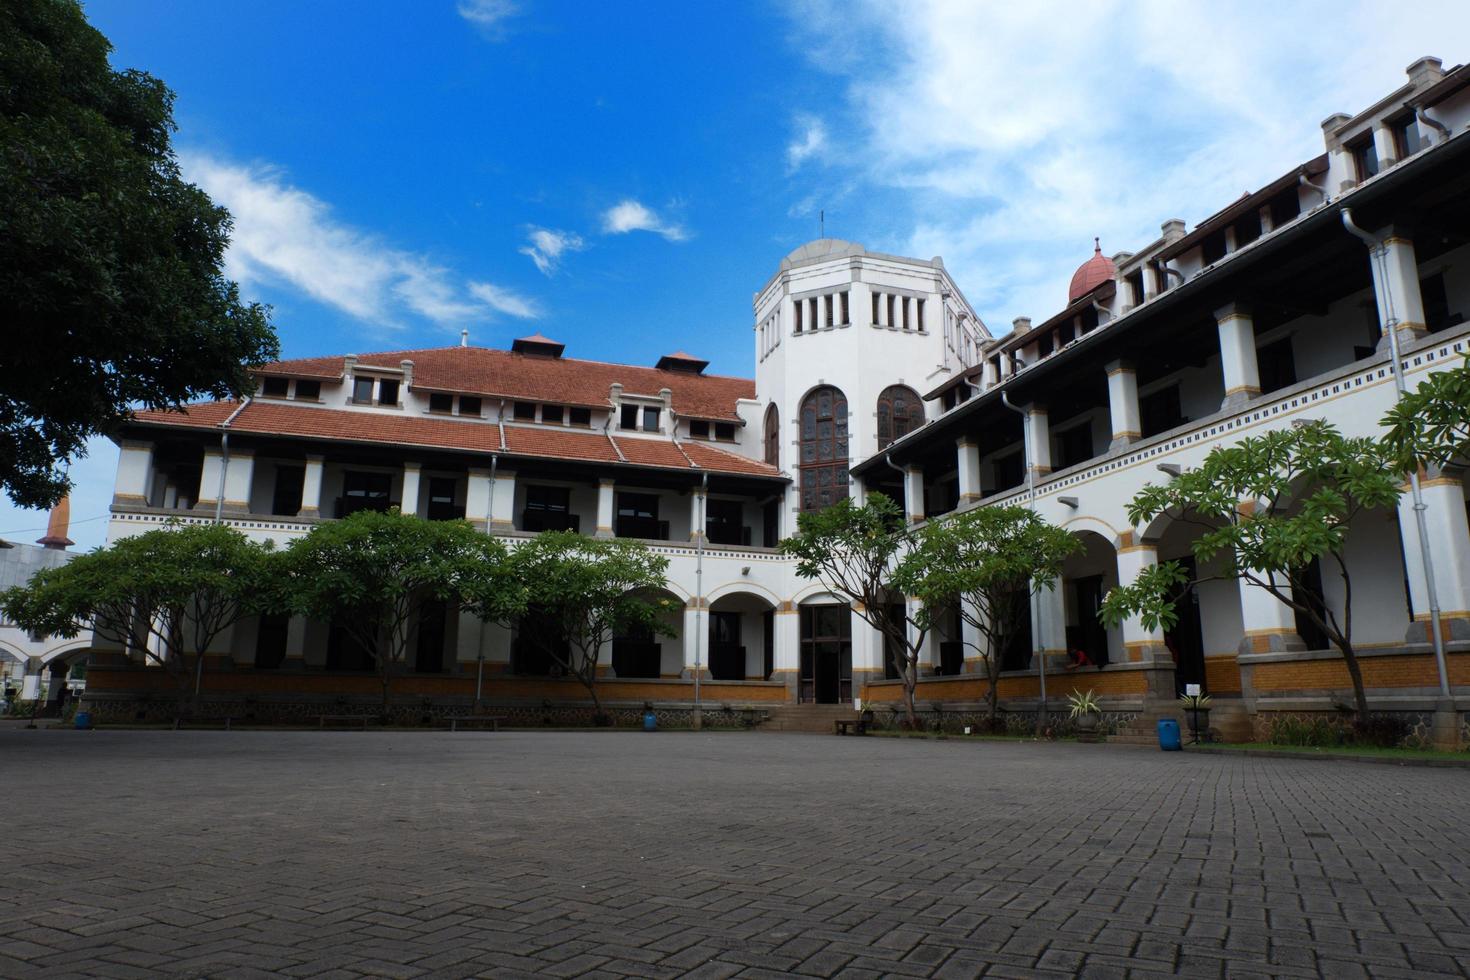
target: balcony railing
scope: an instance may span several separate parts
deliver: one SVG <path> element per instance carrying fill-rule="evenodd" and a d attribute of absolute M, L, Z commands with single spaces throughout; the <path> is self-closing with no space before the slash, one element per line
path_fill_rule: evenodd
<path fill-rule="evenodd" d="M 527 509 L 523 511 L 521 517 L 521 529 L 528 532 L 553 531 L 567 531 L 580 532 L 580 515 L 565 512 Z"/>
<path fill-rule="evenodd" d="M 616 518 L 615 527 L 615 536 L 622 537 L 665 541 L 669 540 L 669 522 L 647 517 L 624 517 Z"/>

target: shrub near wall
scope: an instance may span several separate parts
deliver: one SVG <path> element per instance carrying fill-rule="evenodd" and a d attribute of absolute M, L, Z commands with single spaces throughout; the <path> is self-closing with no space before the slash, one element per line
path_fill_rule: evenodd
<path fill-rule="evenodd" d="M 1292 714 L 1278 714 L 1265 719 L 1266 741 L 1273 745 L 1311 747 L 1357 746 L 1378 748 L 1427 747 L 1427 732 L 1421 732 L 1416 715 L 1402 713 L 1373 713 L 1358 721 L 1353 721 L 1350 715 Z"/>

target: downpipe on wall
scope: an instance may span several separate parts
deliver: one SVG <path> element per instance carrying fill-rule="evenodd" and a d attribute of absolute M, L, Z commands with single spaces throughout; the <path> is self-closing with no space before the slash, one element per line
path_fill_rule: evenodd
<path fill-rule="evenodd" d="M 1389 339 L 1392 371 L 1396 390 L 1396 401 L 1401 401 L 1407 392 L 1397 330 L 1399 321 L 1395 315 L 1385 245 L 1354 222 L 1350 208 L 1346 207 L 1340 212 L 1343 225 L 1349 232 L 1363 241 L 1368 248 L 1374 279 L 1379 285 L 1377 292 L 1383 303 L 1382 320 Z M 1441 616 L 1426 516 L 1427 507 L 1423 499 L 1417 466 L 1409 473 L 1412 500 L 1431 621 L 1431 636 L 1442 698 L 1452 697 L 1447 670 L 1447 664 L 1441 628 Z"/>

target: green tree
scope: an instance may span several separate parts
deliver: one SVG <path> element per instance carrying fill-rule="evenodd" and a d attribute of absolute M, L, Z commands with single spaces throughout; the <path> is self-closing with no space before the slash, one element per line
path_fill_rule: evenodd
<path fill-rule="evenodd" d="M 920 727 L 915 704 L 920 649 L 930 629 L 929 616 L 912 613 L 890 580 L 899 561 L 912 545 L 915 536 L 899 506 L 882 493 L 872 492 L 861 506 L 848 498 L 821 510 L 800 514 L 796 534 L 781 541 L 781 551 L 796 560 L 797 574 L 818 582 L 826 591 L 843 600 L 858 616 L 882 634 L 902 683 L 906 725 L 911 728 Z"/>
<path fill-rule="evenodd" d="M 6 341 L 0 351 L 0 485 L 14 502 L 25 507 L 51 506 L 68 490 L 63 462 L 83 452 L 87 437 L 113 431 L 136 407 L 171 408 L 196 398 L 237 396 L 251 389 L 248 367 L 276 358 L 279 349 L 264 306 L 242 303 L 236 285 L 221 274 L 231 219 L 203 191 L 181 179 L 171 144 L 173 93 L 146 72 L 111 70 L 108 40 L 88 24 L 75 0 L 12 0 L 0 6 L 0 317 Z"/>
<path fill-rule="evenodd" d="M 1454 369 L 1430 373 L 1415 390 L 1404 395 L 1383 418 L 1385 449 L 1404 471 L 1420 467 L 1443 466 L 1453 461 L 1463 463 L 1470 460 L 1470 354 Z"/>
<path fill-rule="evenodd" d="M 932 629 L 939 614 L 951 609 L 976 630 L 981 640 L 977 651 L 987 666 L 989 719 L 994 723 L 998 708 L 998 687 L 1003 639 L 1015 635 L 1023 619 L 1029 615 L 1029 604 L 1020 600 L 1054 584 L 1067 557 L 1081 546 L 1077 538 L 1022 507 L 1003 506 L 978 508 L 931 522 L 918 534 L 913 548 L 900 560 L 891 583 L 906 594 L 922 597 L 921 622 Z"/>
<path fill-rule="evenodd" d="M 532 614 L 526 618 L 524 638 L 537 645 L 563 670 L 582 683 L 593 702 L 594 716 L 600 725 L 608 722 L 596 690 L 597 673 L 602 649 L 616 634 L 636 629 L 671 636 L 663 617 L 676 603 L 650 595 L 666 586 L 667 560 L 641 543 L 622 539 L 594 539 L 571 531 L 546 531 L 514 548 L 510 564 L 527 591 L 527 605 Z"/>
<path fill-rule="evenodd" d="M 373 661 L 381 686 L 383 719 L 389 718 L 392 674 L 406 661 L 416 619 L 425 601 L 457 602 L 489 574 L 484 567 L 505 563 L 505 546 L 463 521 L 428 521 L 393 510 L 388 512 L 360 511 L 344 519 L 321 523 L 287 548 L 277 604 L 318 621 L 338 624 Z"/>
<path fill-rule="evenodd" d="M 1358 718 L 1366 718 L 1368 709 L 1361 670 L 1353 643 L 1353 582 L 1345 552 L 1352 524 L 1364 511 L 1394 506 L 1401 491 L 1400 476 L 1377 441 L 1343 436 L 1329 422 L 1314 420 L 1212 450 L 1199 468 L 1185 472 L 1165 485 L 1147 485 L 1126 508 L 1131 524 L 1144 525 L 1164 513 L 1202 528 L 1191 546 L 1199 569 L 1212 568 L 1192 580 L 1177 562 L 1163 562 L 1145 570 L 1132 585 L 1113 589 L 1105 599 L 1099 615 L 1110 626 L 1136 614 L 1147 629 L 1170 628 L 1179 620 L 1174 605 L 1191 584 L 1211 579 L 1236 578 L 1246 587 L 1263 589 L 1320 629 L 1343 656 L 1353 687 Z M 1341 610 L 1333 609 L 1314 564 L 1340 581 Z"/>
<path fill-rule="evenodd" d="M 197 695 L 202 684 L 205 656 L 214 642 L 241 619 L 266 609 L 276 558 L 270 545 L 251 542 L 240 533 L 223 525 L 172 525 L 118 541 L 110 547 L 81 555 L 64 565 L 38 572 L 28 583 L 0 595 L 0 604 L 9 618 L 26 629 L 70 638 L 89 628 L 96 637 L 143 656 L 169 673 L 178 685 L 177 717 L 182 719 L 191 686 Z"/>

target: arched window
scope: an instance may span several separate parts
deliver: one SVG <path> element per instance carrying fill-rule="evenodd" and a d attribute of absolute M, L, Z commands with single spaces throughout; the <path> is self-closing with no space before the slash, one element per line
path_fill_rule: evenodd
<path fill-rule="evenodd" d="M 877 420 L 878 448 L 883 449 L 896 440 L 920 427 L 925 420 L 920 397 L 911 389 L 902 385 L 894 385 L 883 390 L 878 399 Z"/>
<path fill-rule="evenodd" d="M 779 414 L 776 404 L 772 403 L 765 414 L 764 431 L 764 461 L 770 465 L 779 467 L 779 457 L 780 453 L 779 440 Z"/>
<path fill-rule="evenodd" d="M 848 497 L 848 444 L 847 403 L 844 393 L 832 386 L 823 386 L 812 391 L 802 403 L 800 440 L 801 507 L 803 511 L 819 510 Z"/>

